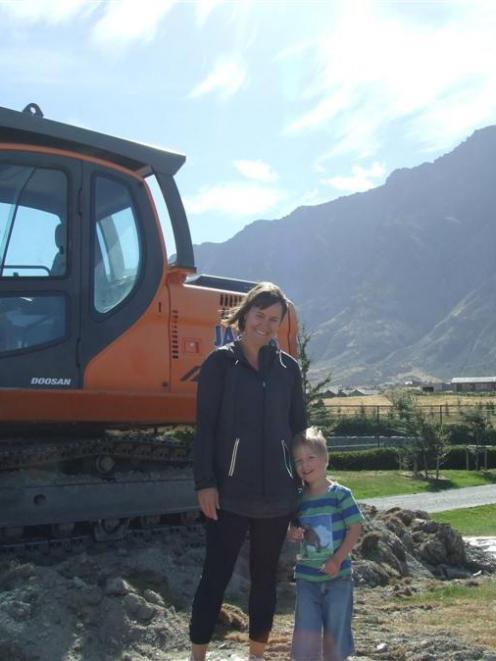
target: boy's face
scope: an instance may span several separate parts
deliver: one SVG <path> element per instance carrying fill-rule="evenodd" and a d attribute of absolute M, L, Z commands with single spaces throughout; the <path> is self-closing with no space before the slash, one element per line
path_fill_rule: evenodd
<path fill-rule="evenodd" d="M 311 447 L 307 445 L 300 445 L 295 448 L 294 455 L 294 461 L 297 473 L 300 478 L 310 485 L 317 484 L 326 479 L 328 459 L 325 455 L 315 450 Z"/>

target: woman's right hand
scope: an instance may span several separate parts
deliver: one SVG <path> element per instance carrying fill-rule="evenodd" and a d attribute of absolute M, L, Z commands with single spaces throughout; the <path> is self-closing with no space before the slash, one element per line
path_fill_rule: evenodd
<path fill-rule="evenodd" d="M 210 487 L 197 490 L 197 495 L 200 508 L 202 512 L 208 519 L 218 520 L 217 510 L 219 509 L 219 498 L 218 489 L 215 487 Z"/>

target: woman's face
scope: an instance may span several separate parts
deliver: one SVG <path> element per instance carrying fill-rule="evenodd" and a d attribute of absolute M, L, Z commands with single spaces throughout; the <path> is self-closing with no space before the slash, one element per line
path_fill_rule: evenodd
<path fill-rule="evenodd" d="M 270 342 L 277 334 L 283 318 L 283 308 L 281 303 L 276 303 L 263 309 L 254 305 L 250 308 L 245 317 L 245 327 L 243 333 L 243 338 L 252 345 L 260 347 Z"/>

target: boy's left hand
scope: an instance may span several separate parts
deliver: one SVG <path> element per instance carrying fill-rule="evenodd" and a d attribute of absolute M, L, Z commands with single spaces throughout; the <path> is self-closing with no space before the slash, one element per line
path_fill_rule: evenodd
<path fill-rule="evenodd" d="M 339 572 L 341 564 L 341 561 L 340 561 L 334 557 L 336 556 L 332 556 L 321 566 L 320 571 L 330 576 L 335 577 Z"/>

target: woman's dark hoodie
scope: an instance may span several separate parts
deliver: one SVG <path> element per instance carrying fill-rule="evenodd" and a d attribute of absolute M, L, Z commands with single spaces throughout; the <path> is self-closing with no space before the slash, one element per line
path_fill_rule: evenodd
<path fill-rule="evenodd" d="M 194 473 L 196 488 L 218 487 L 221 509 L 252 517 L 274 517 L 292 513 L 296 508 L 298 478 L 294 469 L 292 457 L 292 438 L 305 429 L 307 424 L 300 369 L 297 362 L 289 355 L 280 351 L 273 342 L 261 348 L 259 354 L 259 371 L 255 370 L 246 359 L 238 339 L 211 353 L 204 363 L 199 375 L 197 413 L 197 433 L 194 450 Z"/>

